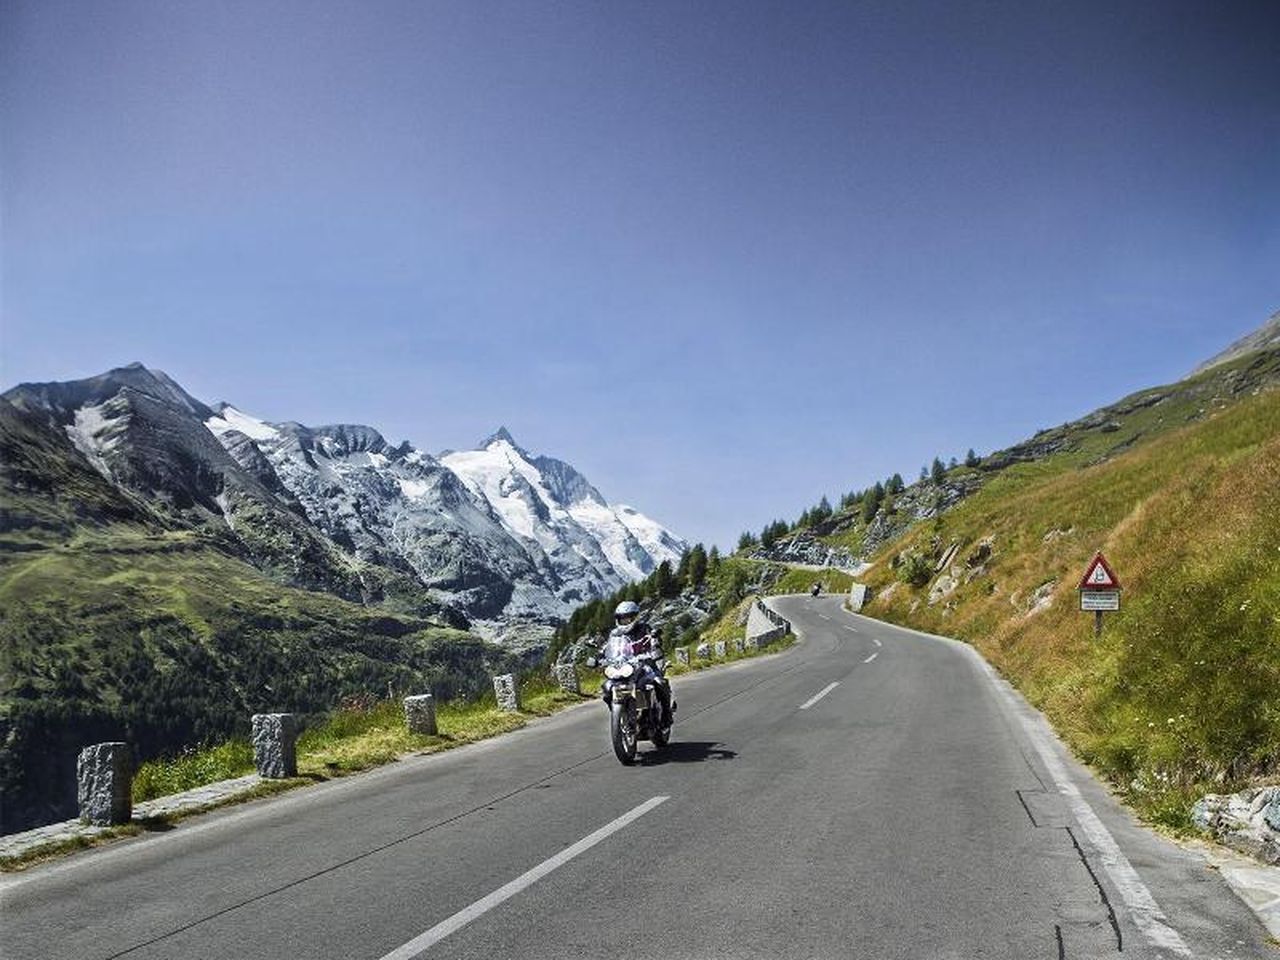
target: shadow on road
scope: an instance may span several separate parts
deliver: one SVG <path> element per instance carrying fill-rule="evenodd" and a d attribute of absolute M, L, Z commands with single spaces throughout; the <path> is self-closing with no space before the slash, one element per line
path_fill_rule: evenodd
<path fill-rule="evenodd" d="M 735 751 L 721 748 L 717 742 L 674 741 L 664 748 L 644 751 L 638 754 L 637 761 L 644 765 L 661 765 L 669 763 L 686 763 L 735 759 L 739 755 Z"/>

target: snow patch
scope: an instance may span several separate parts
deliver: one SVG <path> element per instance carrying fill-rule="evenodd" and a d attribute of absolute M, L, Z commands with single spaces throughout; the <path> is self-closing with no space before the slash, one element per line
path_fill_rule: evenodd
<path fill-rule="evenodd" d="M 87 405 L 76 410 L 73 423 L 66 426 L 66 431 L 71 442 L 88 460 L 93 467 L 107 479 L 111 479 L 111 474 L 104 457 L 119 441 L 119 437 L 105 436 L 115 422 L 103 413 L 105 404 Z"/>
<path fill-rule="evenodd" d="M 215 416 L 204 422 L 206 426 L 216 437 L 232 429 L 242 433 L 256 441 L 277 439 L 279 431 L 265 422 L 242 412 L 231 406 L 225 406 L 220 416 Z"/>

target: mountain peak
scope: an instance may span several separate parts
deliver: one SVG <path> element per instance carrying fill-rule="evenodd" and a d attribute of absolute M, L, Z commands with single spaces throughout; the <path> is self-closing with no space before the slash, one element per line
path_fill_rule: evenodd
<path fill-rule="evenodd" d="M 500 426 L 498 430 L 481 442 L 478 449 L 486 449 L 499 442 L 504 442 L 518 450 L 522 449 L 505 426 Z"/>

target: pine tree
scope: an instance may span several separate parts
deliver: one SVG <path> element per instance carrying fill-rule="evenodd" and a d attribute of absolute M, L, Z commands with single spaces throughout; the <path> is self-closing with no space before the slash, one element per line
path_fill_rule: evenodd
<path fill-rule="evenodd" d="M 934 483 L 940 483 L 944 479 L 946 467 L 940 458 L 935 457 L 932 463 L 931 470 L 931 477 Z"/>
<path fill-rule="evenodd" d="M 949 461 L 948 465 L 948 469 L 955 469 L 958 465 L 958 461 L 956 457 L 952 456 Z"/>
<path fill-rule="evenodd" d="M 964 462 L 967 467 L 974 467 L 978 466 L 980 459 L 972 447 L 968 451 Z"/>
<path fill-rule="evenodd" d="M 748 531 L 742 533 L 738 539 L 737 548 L 739 552 L 747 550 L 755 546 L 758 542 L 757 537 L 752 533 Z"/>
<path fill-rule="evenodd" d="M 877 482 L 875 486 L 868 491 L 863 500 L 862 513 L 862 519 L 868 523 L 875 517 L 885 497 L 885 489 L 882 483 Z"/>
<path fill-rule="evenodd" d="M 919 473 L 919 481 L 924 482 L 929 479 L 930 473 L 928 466 L 922 466 Z"/>
<path fill-rule="evenodd" d="M 692 587 L 697 587 L 703 584 L 707 575 L 709 561 L 707 553 L 703 545 L 698 542 L 688 553 L 689 559 L 685 582 Z"/>
<path fill-rule="evenodd" d="M 673 572 L 670 562 L 665 560 L 656 569 L 652 577 L 651 596 L 658 598 L 672 598 L 679 594 L 680 586 Z"/>
<path fill-rule="evenodd" d="M 897 494 L 902 492 L 905 488 L 905 483 L 903 478 L 900 473 L 895 473 L 890 479 L 886 486 L 887 492 L 891 494 Z"/>

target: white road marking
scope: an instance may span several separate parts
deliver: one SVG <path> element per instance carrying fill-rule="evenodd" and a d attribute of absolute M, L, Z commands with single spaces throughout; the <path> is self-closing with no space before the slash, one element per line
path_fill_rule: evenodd
<path fill-rule="evenodd" d="M 811 707 L 828 694 L 839 685 L 839 682 L 832 682 L 817 694 L 801 705 L 798 709 L 805 710 Z"/>
<path fill-rule="evenodd" d="M 502 887 L 439 923 L 400 947 L 383 956 L 380 960 L 410 960 L 437 943 L 525 889 L 540 879 L 604 840 L 669 799 L 669 796 L 657 796 L 647 801 L 528 871 Z"/>
<path fill-rule="evenodd" d="M 827 616 L 822 614 L 818 614 L 819 617 L 824 620 L 830 621 L 832 619 L 831 618 Z"/>
<path fill-rule="evenodd" d="M 1102 865 L 1119 892 L 1135 924 L 1153 946 L 1168 950 L 1181 957 L 1191 957 L 1192 953 L 1176 930 L 1170 926 L 1167 918 L 1144 883 L 1113 837 L 1071 779 L 1052 744 L 1052 735 L 1045 720 L 1023 716 L 1014 697 L 1005 687 L 993 669 L 973 648 L 962 645 L 973 656 L 995 688 L 1007 701 L 1082 829 L 1100 855 Z"/>
<path fill-rule="evenodd" d="M 878 656 L 878 652 L 873 652 L 871 655 L 864 659 L 863 663 L 869 663 L 875 660 Z"/>
<path fill-rule="evenodd" d="M 1026 733 L 1082 828 L 1099 853 L 1104 869 L 1117 888 L 1135 924 L 1153 946 L 1169 950 L 1180 957 L 1191 957 L 1192 953 L 1159 907 L 1154 898 L 1109 832 L 1072 781 L 1053 747 L 1054 736 L 1046 720 L 1040 714 L 1024 715 L 1018 698 L 997 675 L 993 667 L 970 645 L 953 639 L 908 628 L 893 626 L 898 630 L 931 640 L 952 645 L 972 657 L 1004 700 Z"/>
<path fill-rule="evenodd" d="M 875 638 L 872 638 L 873 642 L 876 646 L 877 648 L 882 647 L 882 643 L 879 639 Z"/>
<path fill-rule="evenodd" d="M 844 625 L 844 629 L 845 629 L 851 632 L 858 633 L 857 629 L 853 627 L 848 625 Z"/>

